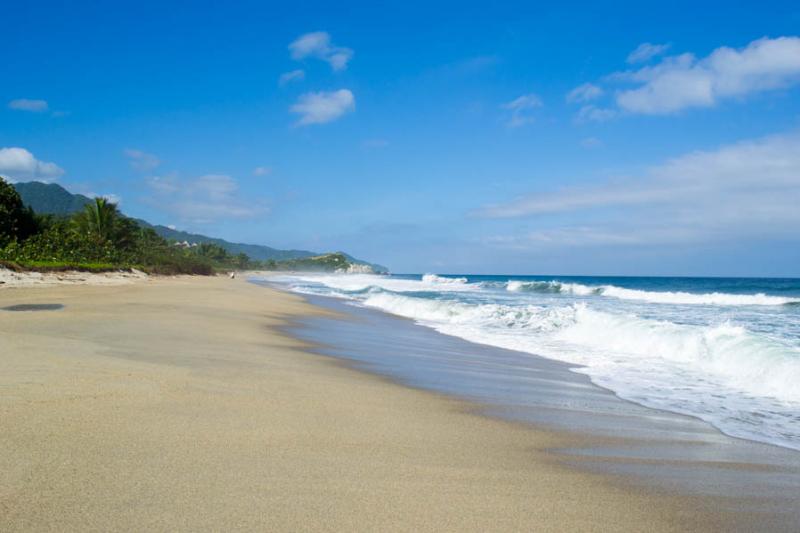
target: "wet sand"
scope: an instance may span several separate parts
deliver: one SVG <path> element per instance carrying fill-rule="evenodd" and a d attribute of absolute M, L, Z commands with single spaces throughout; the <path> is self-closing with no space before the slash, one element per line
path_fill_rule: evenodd
<path fill-rule="evenodd" d="M 621 398 L 609 390 L 596 385 L 574 365 L 521 352 L 477 344 L 424 327 L 411 320 L 335 298 L 303 294 L 310 303 L 336 313 L 297 319 L 287 332 L 296 337 L 316 344 L 312 351 L 341 359 L 356 367 L 404 385 L 441 393 L 471 402 L 481 414 L 574 435 L 577 446 L 548 449 L 564 464 L 615 476 L 618 482 L 663 492 L 715 497 L 721 512 L 746 512 L 746 519 L 735 526 L 743 530 L 748 522 L 756 530 L 797 531 L 800 518 L 800 453 L 794 450 L 727 436 L 708 423 L 694 417 L 646 407 Z"/>
<path fill-rule="evenodd" d="M 33 311 L 0 311 L 0 525 L 2 531 L 61 530 L 119 530 L 510 531 L 697 531 L 751 529 L 746 512 L 723 511 L 718 498 L 636 489 L 611 476 L 568 466 L 547 450 L 586 446 L 581 437 L 476 415 L 473 404 L 406 387 L 349 368 L 334 359 L 310 353 L 307 345 L 281 332 L 292 320 L 325 312 L 296 296 L 228 278 L 152 279 L 121 287 L 67 286 L 0 290 L 0 306 L 60 304 L 65 307 Z"/>

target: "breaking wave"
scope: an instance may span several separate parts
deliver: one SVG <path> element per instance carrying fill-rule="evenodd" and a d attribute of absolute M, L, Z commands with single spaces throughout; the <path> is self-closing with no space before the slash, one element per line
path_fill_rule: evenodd
<path fill-rule="evenodd" d="M 575 370 L 590 376 L 594 382 L 615 391 L 619 396 L 649 406 L 692 415 L 705 420 L 731 435 L 800 449 L 800 431 L 797 414 L 800 408 L 800 349 L 781 340 L 754 333 L 727 321 L 712 325 L 689 325 L 593 310 L 583 302 L 557 306 L 474 304 L 451 300 L 429 299 L 378 291 L 362 300 L 364 305 L 409 318 L 443 333 L 474 342 L 531 353 L 583 366 Z"/>
<path fill-rule="evenodd" d="M 422 276 L 422 283 L 439 284 L 466 284 L 468 280 L 463 277 L 452 278 L 429 273 Z"/>
<path fill-rule="evenodd" d="M 703 305 L 736 306 L 756 305 L 763 306 L 800 304 L 799 298 L 791 298 L 767 295 L 763 293 L 751 294 L 733 294 L 716 292 L 700 294 L 686 292 L 648 291 L 624 288 L 612 285 L 605 285 L 593 287 L 575 283 L 567 283 L 556 281 L 524 281 L 510 280 L 506 287 L 508 291 L 517 292 L 527 292 L 561 294 L 567 294 L 579 296 L 599 295 L 626 300 L 634 300 L 653 303 L 681 305 Z"/>
<path fill-rule="evenodd" d="M 404 317 L 441 332 L 475 342 L 552 358 L 576 365 L 575 371 L 588 374 L 594 382 L 625 398 L 644 405 L 697 416 L 731 435 L 800 449 L 800 329 L 799 298 L 757 292 L 764 282 L 751 282 L 752 294 L 727 293 L 723 282 L 717 291 L 701 291 L 715 286 L 713 280 L 696 284 L 697 292 L 678 291 L 687 285 L 653 278 L 645 281 L 651 286 L 664 286 L 662 291 L 620 287 L 600 278 L 594 283 L 553 280 L 518 280 L 497 276 L 448 277 L 429 273 L 421 277 L 401 276 L 294 274 L 271 279 L 284 282 L 295 291 L 337 297 Z"/>

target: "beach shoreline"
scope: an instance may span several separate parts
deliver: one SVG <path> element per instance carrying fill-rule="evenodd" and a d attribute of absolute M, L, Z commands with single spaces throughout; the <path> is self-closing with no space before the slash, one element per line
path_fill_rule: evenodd
<path fill-rule="evenodd" d="M 5 530 L 81 529 L 86 530 L 306 529 L 319 530 L 496 530 L 699 531 L 749 529 L 747 514 L 722 511 L 716 499 L 635 489 L 611 477 L 565 466 L 549 449 L 580 445 L 575 436 L 479 415 L 474 404 L 396 384 L 328 357 L 309 353 L 310 346 L 279 331 L 297 319 L 327 313 L 292 294 L 221 277 L 204 278 L 154 278 L 136 285 L 23 288 L 0 292 L 0 307 L 23 304 L 62 304 L 60 311 L 2 312 L 0 322 L 0 466 L 7 474 L 0 483 L 0 522 Z"/>

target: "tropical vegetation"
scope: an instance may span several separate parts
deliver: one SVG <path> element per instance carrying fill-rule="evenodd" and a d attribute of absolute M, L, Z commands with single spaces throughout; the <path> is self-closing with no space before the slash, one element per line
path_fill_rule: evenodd
<path fill-rule="evenodd" d="M 24 205 L 15 189 L 0 177 L 0 260 L 7 267 L 37 270 L 56 270 L 73 269 L 84 270 L 139 269 L 154 273 L 177 274 L 210 274 L 217 270 L 249 267 L 247 257 L 231 256 L 217 246 L 181 247 L 167 241 L 148 228 L 143 228 L 134 220 L 123 215 L 115 204 L 103 198 L 95 198 L 84 206 L 83 210 L 69 216 L 38 215 Z"/>
<path fill-rule="evenodd" d="M 353 263 L 351 258 L 342 252 L 282 260 L 255 261 L 243 252 L 233 254 L 217 242 L 169 241 L 158 234 L 150 225 L 123 215 L 115 203 L 100 197 L 92 199 L 81 197 L 81 209 L 64 214 L 38 214 L 24 204 L 17 190 L 0 177 L 0 266 L 12 268 L 44 271 L 73 269 L 77 270 L 98 271 L 136 268 L 145 272 L 167 274 L 211 274 L 218 271 L 250 269 L 321 271 L 348 271 Z"/>

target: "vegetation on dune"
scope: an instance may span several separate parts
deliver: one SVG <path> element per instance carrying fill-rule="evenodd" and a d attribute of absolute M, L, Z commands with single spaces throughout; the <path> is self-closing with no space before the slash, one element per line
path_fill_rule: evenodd
<path fill-rule="evenodd" d="M 16 239 L 24 239 L 36 232 L 36 223 L 35 216 L 32 210 L 25 207 L 17 191 L 9 184 L 0 178 L 0 247 L 4 247 Z"/>
<path fill-rule="evenodd" d="M 72 263 L 52 261 L 35 261 L 25 262 L 24 266 L 12 261 L 0 260 L 0 267 L 2 267 L 17 272 L 24 272 L 28 271 L 41 272 L 60 272 L 69 271 L 92 272 L 107 272 L 120 270 L 120 267 L 109 263 Z"/>
<path fill-rule="evenodd" d="M 229 255 L 237 258 L 233 263 L 240 267 L 246 262 L 241 258 L 248 257 L 248 267 L 272 269 L 279 268 L 290 270 L 296 267 L 317 269 L 317 261 L 294 263 L 288 261 L 295 259 L 306 259 L 324 257 L 326 255 L 304 250 L 283 250 L 261 245 L 238 243 L 194 233 L 190 233 L 161 225 L 154 225 L 140 219 L 132 219 L 142 228 L 151 229 L 168 242 L 190 245 L 214 244 L 224 249 Z M 62 217 L 69 217 L 84 210 L 86 205 L 94 203 L 94 200 L 83 195 L 71 193 L 56 183 L 33 182 L 13 184 L 23 201 L 24 205 L 31 208 L 40 215 L 46 214 Z M 360 271 L 388 272 L 386 267 L 362 261 L 342 252 L 337 252 L 343 254 L 349 264 Z M 222 263 L 231 263 L 226 259 Z"/>
<path fill-rule="evenodd" d="M 284 260 L 253 261 L 244 253 L 232 254 L 221 245 L 211 242 L 195 243 L 167 241 L 152 229 L 122 214 L 115 204 L 103 198 L 86 199 L 81 210 L 67 215 L 38 215 L 29 207 L 25 207 L 17 190 L 0 177 L 0 266 L 17 270 L 58 271 L 66 270 L 101 271 L 136 268 L 146 272 L 162 274 L 197 274 L 208 275 L 218 271 L 249 269 L 311 271 L 346 271 L 351 268 L 350 257 L 340 253 Z"/>
<path fill-rule="evenodd" d="M 24 207 L 19 195 L 13 187 L 0 178 L 0 261 L 6 267 L 45 271 L 74 270 L 96 271 L 137 268 L 148 272 L 168 274 L 212 274 L 216 270 L 238 268 L 242 263 L 241 258 L 217 254 L 201 254 L 199 249 L 178 247 L 157 235 L 152 229 L 143 228 L 135 221 L 123 215 L 115 204 L 103 198 L 96 198 L 84 206 L 83 210 L 69 216 L 37 215 L 30 209 Z"/>

